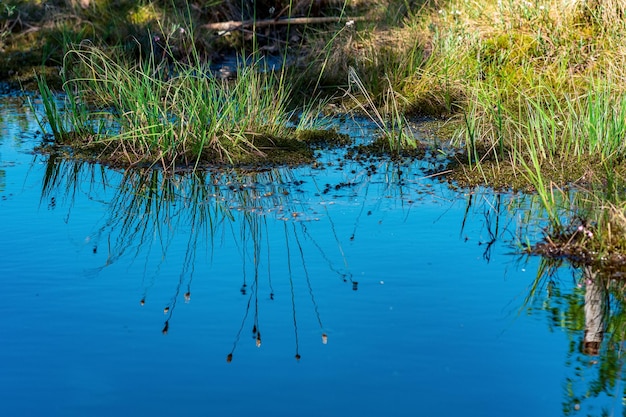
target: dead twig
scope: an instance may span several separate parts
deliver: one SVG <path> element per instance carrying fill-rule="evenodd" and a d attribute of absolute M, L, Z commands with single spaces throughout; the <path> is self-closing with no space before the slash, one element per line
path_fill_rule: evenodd
<path fill-rule="evenodd" d="M 364 21 L 368 19 L 362 15 L 358 17 L 308 17 L 286 18 L 277 19 L 257 20 L 252 19 L 243 21 L 231 21 L 211 23 L 205 24 L 201 26 L 204 29 L 220 31 L 230 31 L 242 28 L 253 27 L 253 26 L 257 28 L 275 25 L 292 25 L 315 24 L 320 24 L 347 21 Z"/>

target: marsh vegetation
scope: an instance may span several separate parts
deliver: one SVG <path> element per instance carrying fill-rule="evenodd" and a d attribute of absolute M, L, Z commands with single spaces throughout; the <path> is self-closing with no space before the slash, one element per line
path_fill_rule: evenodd
<path fill-rule="evenodd" d="M 626 171 L 624 71 L 625 2 L 618 0 L 596 2 L 551 0 L 528 1 L 348 1 L 160 2 L 96 1 L 43 3 L 16 0 L 3 3 L 1 40 L 4 53 L 0 74 L 25 85 L 33 78 L 47 105 L 43 125 L 52 136 L 51 145 L 67 147 L 71 154 L 119 165 L 193 170 L 213 164 L 302 163 L 314 161 L 311 147 L 304 141 L 317 131 L 316 141 L 337 133 L 325 133 L 324 114 L 360 114 L 373 119 L 386 146 L 378 148 L 395 158 L 406 150 L 422 147 L 409 127 L 412 117 L 430 117 L 440 121 L 430 153 L 444 156 L 447 162 L 435 174 L 445 173 L 446 180 L 465 187 L 485 185 L 500 189 L 519 189 L 537 193 L 549 220 L 545 242 L 527 249 L 534 253 L 570 258 L 574 261 L 621 268 L 626 250 L 624 180 Z M 54 87 L 63 91 L 64 106 L 55 105 Z M 230 57 L 235 57 L 235 68 L 221 65 Z"/>

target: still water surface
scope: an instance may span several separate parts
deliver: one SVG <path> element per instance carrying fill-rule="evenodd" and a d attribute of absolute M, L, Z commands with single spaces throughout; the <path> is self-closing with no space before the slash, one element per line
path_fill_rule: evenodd
<path fill-rule="evenodd" d="M 60 160 L 32 152 L 41 140 L 32 113 L 21 98 L 4 99 L 0 107 L 0 341 L 0 416 L 172 416 L 176 415 L 347 416 L 544 416 L 622 413 L 621 364 L 608 388 L 589 394 L 603 359 L 580 351 L 584 330 L 582 272 L 563 267 L 537 279 L 541 259 L 516 256 L 515 241 L 538 234 L 525 220 L 533 202 L 531 197 L 494 194 L 484 190 L 452 192 L 446 184 L 426 178 L 419 164 L 374 163 L 374 167 L 341 160 L 339 151 L 319 152 L 321 168 L 276 169 L 260 173 L 214 172 L 165 178 L 158 172 L 126 172 Z M 368 131 L 353 125 L 342 127 L 358 140 L 368 140 Z"/>

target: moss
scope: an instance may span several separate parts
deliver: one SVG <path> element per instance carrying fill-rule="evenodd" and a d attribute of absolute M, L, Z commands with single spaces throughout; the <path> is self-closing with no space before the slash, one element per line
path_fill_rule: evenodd
<path fill-rule="evenodd" d="M 137 25 L 148 25 L 156 21 L 162 20 L 162 13 L 156 9 L 154 3 L 149 3 L 147 4 L 139 5 L 135 10 L 131 11 L 128 15 L 130 22 Z"/>
<path fill-rule="evenodd" d="M 333 129 L 326 130 L 322 129 L 307 129 L 303 130 L 296 130 L 295 135 L 296 139 L 305 143 L 310 147 L 319 148 L 328 148 L 344 146 L 351 144 L 352 141 L 348 135 L 339 133 Z"/>
<path fill-rule="evenodd" d="M 409 159 L 420 159 L 426 157 L 426 146 L 418 141 L 413 148 L 408 146 L 398 149 L 392 146 L 388 138 L 381 136 L 374 138 L 374 141 L 368 144 L 362 144 L 349 148 L 346 157 L 349 159 L 364 161 L 372 159 L 391 158 L 392 160 Z"/>
<path fill-rule="evenodd" d="M 270 165 L 299 165 L 307 163 L 312 163 L 314 160 L 314 154 L 311 148 L 305 143 L 301 141 L 289 138 L 267 137 L 256 137 L 253 142 L 255 148 L 259 150 L 262 154 L 252 152 L 248 153 L 239 153 L 232 162 L 236 165 L 261 165 L 265 166 Z"/>
<path fill-rule="evenodd" d="M 438 119 L 421 119 L 418 123 L 418 132 L 424 137 L 437 141 L 449 141 L 458 133 L 460 129 L 464 127 L 464 123 L 462 119 L 457 117 L 458 118 Z"/>
<path fill-rule="evenodd" d="M 453 95 L 441 88 L 435 88 L 427 91 L 414 92 L 406 111 L 410 115 L 429 116 L 441 118 L 450 117 L 464 107 L 465 98 L 463 94 L 457 93 Z"/>
<path fill-rule="evenodd" d="M 115 166 L 122 165 L 117 162 L 121 156 L 116 153 L 108 153 L 106 145 L 102 142 L 98 142 L 96 137 L 88 134 L 80 134 L 76 132 L 65 132 L 60 138 L 44 137 L 43 143 L 39 146 L 35 148 L 36 152 L 53 155 L 59 157 L 90 162 L 100 162 Z M 103 154 L 108 156 L 103 158 Z"/>
<path fill-rule="evenodd" d="M 188 169 L 198 164 L 205 167 L 212 166 L 232 165 L 237 166 L 260 166 L 264 167 L 282 165 L 291 166 L 314 163 L 314 153 L 308 143 L 291 138 L 283 138 L 268 136 L 256 136 L 248 138 L 253 147 L 247 150 L 231 148 L 230 160 L 225 160 L 224 155 L 217 154 L 216 151 L 206 149 L 201 152 L 199 158 L 197 153 L 182 155 L 173 154 L 168 157 L 163 155 L 159 149 L 154 149 L 154 154 L 133 155 L 124 151 L 123 147 L 119 145 L 115 147 L 104 139 L 89 135 L 84 135 L 74 132 L 67 132 L 57 139 L 51 138 L 35 150 L 42 153 L 60 155 L 70 158 L 92 162 L 100 162 L 110 166 L 121 167 L 125 168 L 129 167 L 161 165 L 171 165 L 176 161 L 176 169 Z"/>
<path fill-rule="evenodd" d="M 525 174 L 522 165 L 511 163 L 514 159 L 510 151 L 505 150 L 504 155 L 499 158 L 489 149 L 479 146 L 477 152 L 481 164 L 469 164 L 466 151 L 460 151 L 450 159 L 446 167 L 450 172 L 446 177 L 447 181 L 462 187 L 487 186 L 497 189 L 517 190 L 529 192 L 533 192 L 534 188 Z M 587 188 L 604 188 L 609 181 L 621 178 L 626 178 L 626 161 L 622 160 L 614 163 L 609 169 L 598 155 L 586 155 L 579 157 L 572 155 L 559 155 L 550 160 L 544 160 L 540 167 L 541 175 L 544 183 L 561 188 L 580 186 Z M 607 173 L 613 177 L 608 178 Z"/>
<path fill-rule="evenodd" d="M 482 159 L 480 165 L 474 164 L 469 165 L 467 153 L 463 152 L 459 152 L 450 158 L 444 169 L 448 172 L 444 178 L 447 181 L 463 188 L 470 188 L 478 186 L 488 186 L 498 190 L 522 190 L 531 191 L 531 186 L 526 178 L 509 164 L 505 162 L 499 162 L 492 157 L 492 153 L 489 153 L 489 158 Z"/>
<path fill-rule="evenodd" d="M 542 45 L 537 38 L 523 33 L 510 32 L 512 33 L 501 33 L 486 39 L 480 44 L 478 56 L 482 59 L 483 64 L 490 65 L 519 65 L 530 60 L 544 56 L 546 52 Z"/>

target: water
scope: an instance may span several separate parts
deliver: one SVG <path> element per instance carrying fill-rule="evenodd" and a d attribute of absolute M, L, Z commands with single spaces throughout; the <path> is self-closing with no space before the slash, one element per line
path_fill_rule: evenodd
<path fill-rule="evenodd" d="M 376 163 L 376 173 L 357 163 L 339 161 L 340 152 L 320 153 L 321 168 L 275 169 L 261 173 L 213 172 L 164 178 L 160 173 L 127 172 L 61 160 L 32 152 L 40 141 L 31 111 L 20 98 L 6 98 L 0 107 L 0 291 L 0 338 L 0 416 L 250 415 L 293 416 L 412 416 L 417 415 L 552 416 L 570 413 L 600 415 L 602 408 L 618 414 L 623 410 L 620 355 L 580 353 L 585 328 L 583 272 L 563 266 L 538 276 L 541 260 L 515 255 L 515 242 L 522 236 L 537 237 L 536 223 L 526 221 L 534 200 L 530 197 L 494 194 L 485 190 L 452 192 L 447 185 L 425 178 L 419 164 Z M 615 353 L 615 340 L 605 336 L 603 351 Z M 352 126 L 345 128 L 355 135 L 366 133 Z M 609 379 L 596 396 L 589 393 Z"/>

